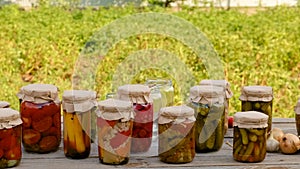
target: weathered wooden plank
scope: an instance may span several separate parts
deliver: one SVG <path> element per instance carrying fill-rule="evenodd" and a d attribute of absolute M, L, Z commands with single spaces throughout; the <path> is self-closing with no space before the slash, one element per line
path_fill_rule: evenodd
<path fill-rule="evenodd" d="M 230 169 L 234 168 L 239 169 L 259 169 L 263 168 L 270 169 L 299 168 L 300 164 L 299 153 L 295 155 L 284 155 L 280 153 L 267 153 L 265 160 L 259 163 L 242 163 L 234 160 L 232 154 L 232 149 L 226 142 L 232 145 L 233 140 L 232 138 L 233 132 L 231 127 L 226 134 L 222 148 L 220 151 L 208 153 L 197 153 L 193 161 L 193 162 L 185 164 L 167 164 L 159 161 L 157 150 L 158 149 L 157 140 L 154 141 L 149 152 L 141 154 L 131 154 L 130 160 L 128 164 L 115 166 L 109 165 L 104 165 L 99 162 L 97 148 L 97 144 L 92 144 L 92 150 L 89 158 L 80 160 L 73 160 L 65 157 L 63 151 L 62 144 L 57 152 L 46 154 L 38 154 L 23 152 L 21 163 L 17 168 L 24 169 L 40 168 L 45 169 L 63 169 L 68 168 L 77 169 L 114 168 L 185 168 L 198 168 L 217 169 L 221 168 Z M 293 118 L 289 119 L 283 119 L 273 118 L 273 126 L 280 127 L 285 132 L 297 133 L 296 132 L 295 120 Z"/>

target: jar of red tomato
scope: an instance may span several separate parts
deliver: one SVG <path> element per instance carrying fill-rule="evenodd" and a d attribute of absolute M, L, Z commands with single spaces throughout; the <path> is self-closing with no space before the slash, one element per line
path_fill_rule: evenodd
<path fill-rule="evenodd" d="M 106 164 L 117 165 L 124 164 L 128 163 L 129 159 L 131 144 L 132 129 L 133 125 L 134 114 L 131 102 L 118 100 L 114 99 L 108 99 L 103 101 L 98 102 L 99 111 L 97 113 L 97 118 L 98 140 L 98 149 L 99 159 L 101 163 Z"/>
<path fill-rule="evenodd" d="M 132 153 L 147 152 L 149 149 L 151 145 L 152 140 L 153 120 L 153 102 L 150 98 L 150 89 L 149 87 L 145 85 L 135 84 L 128 84 L 130 85 L 119 86 L 117 94 L 119 99 L 121 100 L 130 101 L 133 105 L 134 110 L 135 114 L 135 117 L 133 125 L 132 142 L 131 151 Z"/>
<path fill-rule="evenodd" d="M 19 112 L 10 108 L 1 108 L 0 111 L 0 168 L 8 168 L 17 166 L 20 163 L 22 154 L 21 147 L 21 140 L 22 120 L 21 121 L 20 116 Z"/>
<path fill-rule="evenodd" d="M 9 108 L 10 106 L 10 104 L 8 102 L 4 101 L 0 101 L 0 108 Z"/>
<path fill-rule="evenodd" d="M 91 115 L 94 111 L 96 107 L 96 92 L 92 91 L 78 90 L 67 90 L 69 91 L 64 91 L 63 96 L 62 104 L 64 121 L 63 126 L 63 137 L 64 153 L 66 157 L 74 159 L 81 159 L 89 157 L 91 146 Z"/>
<path fill-rule="evenodd" d="M 59 145 L 61 140 L 61 114 L 60 101 L 58 95 L 58 89 L 56 86 L 48 84 L 31 84 L 21 88 L 21 90 L 18 96 L 21 102 L 20 107 L 21 118 L 23 122 L 22 139 L 23 145 L 25 150 L 29 152 L 46 153 L 58 150 Z"/>

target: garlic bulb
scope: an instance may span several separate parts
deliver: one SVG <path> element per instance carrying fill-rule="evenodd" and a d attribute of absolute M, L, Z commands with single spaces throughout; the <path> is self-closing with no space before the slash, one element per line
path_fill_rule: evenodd
<path fill-rule="evenodd" d="M 277 140 L 279 143 L 281 139 L 284 134 L 284 132 L 279 128 L 275 127 L 272 129 L 273 137 L 273 138 Z"/>
<path fill-rule="evenodd" d="M 273 138 L 273 133 L 271 130 L 271 133 L 269 137 L 266 142 L 266 148 L 267 152 L 277 152 L 279 149 L 279 141 L 277 141 L 277 140 Z"/>
<path fill-rule="evenodd" d="M 298 137 L 298 136 L 295 135 L 290 133 L 286 133 L 288 134 L 284 134 L 280 141 L 280 142 L 279 146 L 282 153 L 287 154 L 293 154 L 297 152 L 299 150 L 300 146 L 300 141 Z"/>

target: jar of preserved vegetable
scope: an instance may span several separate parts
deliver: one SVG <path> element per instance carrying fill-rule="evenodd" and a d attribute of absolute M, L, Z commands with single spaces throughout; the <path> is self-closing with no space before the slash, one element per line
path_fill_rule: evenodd
<path fill-rule="evenodd" d="M 124 101 L 113 99 L 108 99 L 103 101 L 98 102 L 99 111 L 97 113 L 98 142 L 98 149 L 99 159 L 101 163 L 106 164 L 110 164 L 115 165 L 124 164 L 128 163 L 129 159 L 131 144 L 131 140 L 133 124 L 134 114 L 133 110 L 132 103 L 128 101 Z"/>
<path fill-rule="evenodd" d="M 242 162 L 260 162 L 264 160 L 266 153 L 267 130 L 268 122 L 268 115 L 260 112 L 252 111 L 247 111 L 245 112 L 239 112 L 235 113 L 234 118 L 234 127 L 233 150 L 233 156 L 234 160 Z"/>
<path fill-rule="evenodd" d="M 230 88 L 230 83 L 228 81 L 224 80 L 202 80 L 200 83 L 200 85 L 211 85 L 221 87 L 224 89 L 225 95 L 225 103 L 224 101 L 225 109 L 225 116 L 224 121 L 225 119 L 224 125 L 225 133 L 227 132 L 228 126 L 228 122 L 229 106 L 229 100 L 233 95 L 233 93 Z"/>
<path fill-rule="evenodd" d="M 0 111 L 0 168 L 9 168 L 17 166 L 20 163 L 22 154 L 21 147 L 21 141 L 22 123 L 19 112 L 10 108 L 1 108 Z"/>
<path fill-rule="evenodd" d="M 205 152 L 218 151 L 222 146 L 224 138 L 224 120 L 225 116 L 224 107 L 224 91 L 222 87 L 210 86 L 206 86 L 202 85 L 200 86 L 195 86 L 190 89 L 190 94 L 189 99 L 190 103 L 188 105 L 193 108 L 195 112 L 196 122 L 195 128 L 196 152 Z"/>
<path fill-rule="evenodd" d="M 300 99 L 299 99 L 294 109 L 295 113 L 296 127 L 298 135 L 299 137 L 300 135 Z"/>
<path fill-rule="evenodd" d="M 119 86 L 117 94 L 119 99 L 121 100 L 130 101 L 133 105 L 135 116 L 133 124 L 131 153 L 147 152 L 148 151 L 150 147 L 152 142 L 153 120 L 153 102 L 149 96 L 150 96 L 150 88 L 147 86 L 139 84 L 131 84 L 127 85 Z"/>
<path fill-rule="evenodd" d="M 272 128 L 272 110 L 273 94 L 272 87 L 266 86 L 244 86 L 241 91 L 241 95 L 239 99 L 242 101 L 242 110 L 240 111 L 256 111 L 264 113 L 269 116 L 268 121 L 268 132 L 270 132 Z"/>
<path fill-rule="evenodd" d="M 91 138 L 90 140 L 91 132 L 91 117 L 92 111 L 95 111 L 96 107 L 96 92 L 92 91 L 78 90 L 69 90 L 64 92 L 62 98 L 63 98 L 62 102 L 64 123 L 63 124 L 63 137 L 64 153 L 66 157 L 74 159 L 81 159 L 89 157 L 91 146 Z"/>
<path fill-rule="evenodd" d="M 58 95 L 58 89 L 56 86 L 48 84 L 31 84 L 21 88 L 21 90 L 19 94 L 19 98 L 21 102 L 20 108 L 21 118 L 23 122 L 22 139 L 23 145 L 25 150 L 29 152 L 46 153 L 58 150 L 60 144 L 61 138 L 61 112 L 60 101 Z"/>
<path fill-rule="evenodd" d="M 9 108 L 10 106 L 10 104 L 8 102 L 4 101 L 0 101 L 0 108 Z"/>
<path fill-rule="evenodd" d="M 177 106 L 167 107 L 161 108 L 159 117 L 158 121 L 159 127 L 159 157 L 162 162 L 171 163 L 187 163 L 192 161 L 195 155 L 195 139 L 194 126 L 195 120 L 194 113 L 194 109 L 184 105 L 182 106 Z"/>

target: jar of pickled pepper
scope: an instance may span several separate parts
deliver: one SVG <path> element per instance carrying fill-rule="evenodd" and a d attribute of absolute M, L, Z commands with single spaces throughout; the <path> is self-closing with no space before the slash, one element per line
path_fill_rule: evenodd
<path fill-rule="evenodd" d="M 295 118 L 297 132 L 299 137 L 300 135 L 300 99 L 299 99 L 294 109 L 295 113 Z"/>
<path fill-rule="evenodd" d="M 227 132 L 228 126 L 228 122 L 229 106 L 229 100 L 233 95 L 233 93 L 230 88 L 230 83 L 228 81 L 224 80 L 202 80 L 200 83 L 200 85 L 211 85 L 220 87 L 224 88 L 225 96 L 225 103 L 224 101 L 225 108 L 225 112 L 224 125 L 225 133 Z"/>
<path fill-rule="evenodd" d="M 268 132 L 270 132 L 272 128 L 272 110 L 273 94 L 272 87 L 266 86 L 244 86 L 241 91 L 241 96 L 238 98 L 241 100 L 242 104 L 242 110 L 240 111 L 256 111 L 264 113 L 269 116 L 268 121 Z"/>
<path fill-rule="evenodd" d="M 161 108 L 158 121 L 159 127 L 159 142 L 158 146 L 159 150 L 159 157 L 162 162 L 171 163 L 186 163 L 190 162 L 194 159 L 195 153 L 195 139 L 194 126 L 195 120 L 194 113 L 194 109 L 184 105 L 180 106 L 165 107 Z"/>
<path fill-rule="evenodd" d="M 195 131 L 196 152 L 208 152 L 217 151 L 221 148 L 223 143 L 225 130 L 224 129 L 224 121 L 225 116 L 224 107 L 224 102 L 225 98 L 224 91 L 222 87 L 211 86 L 200 85 L 202 86 L 195 86 L 190 89 L 189 101 L 188 105 L 194 109 L 196 118 Z"/>
<path fill-rule="evenodd" d="M 19 112 L 10 108 L 1 108 L 0 111 L 0 168 L 10 168 L 19 165 L 22 156 L 21 143 L 22 121 L 20 118 L 20 116 Z"/>
<path fill-rule="evenodd" d="M 58 150 L 60 144 L 61 138 L 61 106 L 60 101 L 58 95 L 58 89 L 56 86 L 48 84 L 32 84 L 22 87 L 18 95 L 21 103 L 20 108 L 21 118 L 23 122 L 22 139 L 24 149 L 29 152 L 46 153 Z"/>
<path fill-rule="evenodd" d="M 267 130 L 268 122 L 268 115 L 260 112 L 254 111 L 247 111 L 245 112 L 239 112 L 235 113 L 234 118 L 234 126 L 233 149 L 233 156 L 234 160 L 241 162 L 260 162 L 264 160 L 266 153 Z"/>
<path fill-rule="evenodd" d="M 130 152 L 131 146 L 131 140 L 133 124 L 134 114 L 132 103 L 128 101 L 124 101 L 113 99 L 108 99 L 103 101 L 98 102 L 98 106 L 99 110 L 97 113 L 98 142 L 98 149 L 99 159 L 101 163 L 106 164 L 117 165 L 124 164 L 128 163 L 129 159 Z"/>
<path fill-rule="evenodd" d="M 4 101 L 0 101 L 0 108 L 9 108 L 10 106 L 10 104 L 8 102 Z"/>
<path fill-rule="evenodd" d="M 148 86 L 139 84 L 131 84 L 127 85 L 124 85 L 119 87 L 117 93 L 118 99 L 122 100 L 129 101 L 133 104 L 133 108 L 135 113 L 135 119 L 134 117 L 132 136 L 132 141 L 131 152 L 134 153 L 139 153 L 146 152 L 148 151 L 150 147 L 152 142 L 153 120 L 153 101 L 149 98 L 150 93 L 150 89 Z"/>
<path fill-rule="evenodd" d="M 92 91 L 78 90 L 69 90 L 64 92 L 62 98 L 63 98 L 62 102 L 64 123 L 63 124 L 63 137 L 64 153 L 66 157 L 74 159 L 81 159 L 89 157 L 91 146 L 91 117 L 92 111 L 95 111 L 96 107 L 96 92 Z"/>

